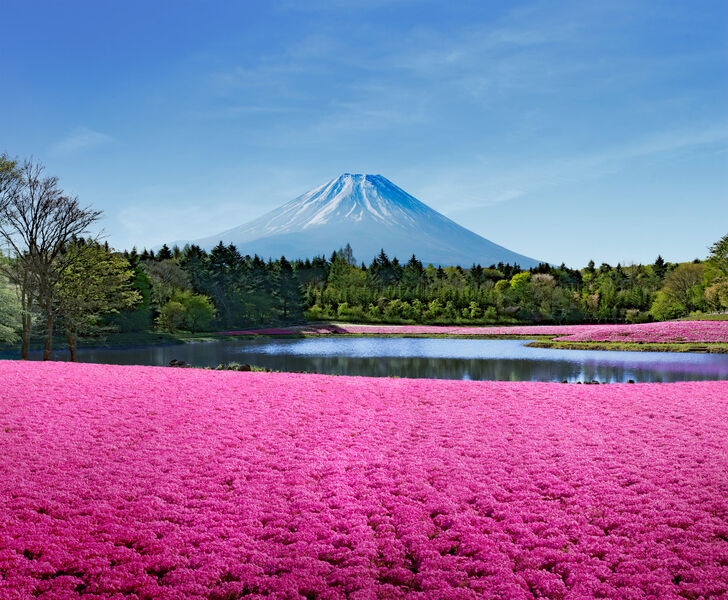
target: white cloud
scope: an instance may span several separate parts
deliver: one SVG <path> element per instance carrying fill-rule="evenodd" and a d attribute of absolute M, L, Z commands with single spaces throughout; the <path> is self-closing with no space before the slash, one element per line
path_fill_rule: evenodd
<path fill-rule="evenodd" d="M 51 153 L 55 155 L 75 154 L 89 149 L 98 147 L 115 141 L 114 138 L 106 134 L 92 130 L 86 127 L 82 127 L 74 130 L 61 140 L 51 146 Z"/>

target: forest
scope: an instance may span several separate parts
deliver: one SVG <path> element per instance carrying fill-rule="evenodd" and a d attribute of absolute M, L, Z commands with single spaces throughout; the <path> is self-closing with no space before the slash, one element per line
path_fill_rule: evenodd
<path fill-rule="evenodd" d="M 592 262 L 580 270 L 542 264 L 526 271 L 508 264 L 445 267 L 422 264 L 414 255 L 403 265 L 396 257 L 390 259 L 383 250 L 367 264 L 357 262 L 349 245 L 327 257 L 290 261 L 283 257 L 274 261 L 242 254 L 235 246 L 221 243 L 208 252 L 194 245 L 181 248 L 164 246 L 157 252 L 123 252 L 134 273 L 132 284 L 144 299 L 134 311 L 122 313 L 115 320 L 120 327 L 143 327 L 153 323 L 162 328 L 221 329 L 320 320 L 403 323 L 512 323 L 641 322 L 672 319 L 700 312 L 715 312 L 728 309 L 728 234 L 712 246 L 708 260 L 668 264 L 659 255 L 651 265 L 598 265 Z"/>
<path fill-rule="evenodd" d="M 87 231 L 102 215 L 61 191 L 56 178 L 45 175 L 42 165 L 27 160 L 23 165 L 0 156 L 0 241 L 4 241 L 4 252 L 0 254 L 0 344 L 21 343 L 21 356 L 27 357 L 32 339 L 43 339 L 44 358 L 49 358 L 54 339 L 61 333 L 74 361 L 77 339 L 147 331 L 196 333 L 327 320 L 382 323 L 456 324 L 575 323 L 637 323 L 728 310 L 728 233 L 710 247 L 706 259 L 680 263 L 665 262 L 659 254 L 651 265 L 597 265 L 592 261 L 581 270 L 546 264 L 527 270 L 511 264 L 456 266 L 424 265 L 413 255 L 405 262 L 382 251 L 367 262 L 359 261 L 348 244 L 326 256 L 303 260 L 265 259 L 221 242 L 209 252 L 196 246 L 117 251 Z"/>

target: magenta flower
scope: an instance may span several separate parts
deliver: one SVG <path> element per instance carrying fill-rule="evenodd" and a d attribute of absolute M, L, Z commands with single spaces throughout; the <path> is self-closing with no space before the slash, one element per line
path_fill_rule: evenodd
<path fill-rule="evenodd" d="M 388 379 L 80 364 L 0 362 L 0 599 L 142 598 L 181 599 L 292 598 L 453 600 L 555 598 L 674 599 L 725 598 L 728 588 L 728 382 L 584 386 L 563 384 Z"/>

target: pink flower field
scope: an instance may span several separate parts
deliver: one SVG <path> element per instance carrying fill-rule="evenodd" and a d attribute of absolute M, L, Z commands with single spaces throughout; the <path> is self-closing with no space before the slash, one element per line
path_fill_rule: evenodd
<path fill-rule="evenodd" d="M 625 325 L 591 326 L 594 328 L 580 330 L 556 339 L 568 341 L 622 341 L 646 343 L 665 343 L 678 342 L 701 343 L 728 343 L 728 321 L 672 321 L 665 322 Z"/>
<path fill-rule="evenodd" d="M 555 336 L 558 341 L 593 341 L 598 342 L 621 341 L 644 343 L 728 343 L 728 321 L 675 321 L 642 324 L 622 325 L 592 325 L 530 326 L 469 327 L 453 326 L 421 326 L 399 325 L 380 326 L 366 325 L 334 325 L 306 326 L 294 328 L 264 329 L 221 332 L 230 335 L 348 334 L 398 334 L 429 335 L 438 334 L 475 336 L 480 335 L 487 336 L 492 335 Z"/>
<path fill-rule="evenodd" d="M 388 379 L 77 364 L 0 362 L 0 599 L 136 598 L 155 599 L 448 599 L 701 599 L 728 598 L 728 382 L 583 386 L 561 384 Z"/>

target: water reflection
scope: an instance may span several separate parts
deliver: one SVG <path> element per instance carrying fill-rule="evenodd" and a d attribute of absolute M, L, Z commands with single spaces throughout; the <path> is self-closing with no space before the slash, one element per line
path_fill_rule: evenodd
<path fill-rule="evenodd" d="M 266 339 L 120 349 L 84 349 L 79 351 L 80 361 L 119 364 L 165 365 L 174 358 L 199 366 L 212 366 L 228 362 L 247 363 L 282 371 L 300 371 L 364 376 L 523 381 L 578 381 L 625 382 L 631 379 L 641 382 L 668 382 L 685 380 L 728 379 L 728 355 L 688 353 L 620 352 L 565 350 L 527 348 L 524 340 L 484 340 L 429 338 L 337 338 L 333 337 L 283 340 Z M 66 360 L 66 354 L 58 351 L 53 358 Z"/>

